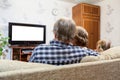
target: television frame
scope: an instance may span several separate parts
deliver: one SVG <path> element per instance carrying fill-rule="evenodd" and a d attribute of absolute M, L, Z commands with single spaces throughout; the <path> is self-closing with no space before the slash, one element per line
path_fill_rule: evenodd
<path fill-rule="evenodd" d="M 9 26 L 8 30 L 8 34 L 9 38 L 8 42 L 12 45 L 21 45 L 26 46 L 35 45 L 42 44 L 46 43 L 46 25 L 32 24 L 25 23 L 21 23 L 9 22 L 9 24 L 8 28 Z M 15 26 L 20 26 L 33 27 L 42 27 L 44 31 L 44 32 L 43 35 L 44 33 L 43 37 L 43 41 L 12 41 L 12 28 L 15 24 Z M 38 33 L 38 35 L 39 35 L 39 34 Z"/>

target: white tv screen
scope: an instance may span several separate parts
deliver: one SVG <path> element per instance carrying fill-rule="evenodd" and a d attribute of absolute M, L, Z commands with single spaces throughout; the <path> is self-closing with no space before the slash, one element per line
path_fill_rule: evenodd
<path fill-rule="evenodd" d="M 47 26 L 43 25 L 32 24 L 18 23 L 9 23 L 9 43 L 15 45 L 13 44 L 18 45 L 23 45 L 28 44 L 26 45 L 31 44 L 39 44 L 47 42 L 45 41 L 46 39 L 46 28 L 45 27 Z"/>
<path fill-rule="evenodd" d="M 33 27 L 23 26 L 19 26 L 13 25 L 12 28 L 12 41 L 43 41 L 44 37 L 44 28 L 40 27 Z"/>

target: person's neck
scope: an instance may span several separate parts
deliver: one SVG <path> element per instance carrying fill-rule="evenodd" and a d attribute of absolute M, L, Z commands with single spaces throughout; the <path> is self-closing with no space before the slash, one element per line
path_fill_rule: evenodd
<path fill-rule="evenodd" d="M 53 40 L 57 41 L 62 42 L 66 44 L 70 44 L 70 42 L 69 41 L 65 41 L 59 40 L 56 38 Z"/>

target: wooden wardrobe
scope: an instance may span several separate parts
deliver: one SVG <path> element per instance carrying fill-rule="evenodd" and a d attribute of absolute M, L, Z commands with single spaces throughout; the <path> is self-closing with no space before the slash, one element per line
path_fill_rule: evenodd
<path fill-rule="evenodd" d="M 88 35 L 88 39 L 89 43 L 88 41 L 88 47 L 92 49 L 95 49 L 96 48 L 96 44 L 97 42 L 100 38 L 100 6 L 93 5 L 84 3 L 80 3 L 82 4 L 79 4 L 73 7 L 72 10 L 72 17 L 75 22 L 77 26 L 81 26 L 85 28 L 87 30 L 89 37 Z"/>

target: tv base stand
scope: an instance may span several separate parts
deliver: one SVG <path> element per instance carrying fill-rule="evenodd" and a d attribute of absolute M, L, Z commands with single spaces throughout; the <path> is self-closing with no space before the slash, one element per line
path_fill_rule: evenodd
<path fill-rule="evenodd" d="M 26 63 L 29 59 L 31 55 L 33 50 L 35 47 L 36 46 L 23 46 L 14 45 L 10 46 L 12 50 L 12 60 L 26 61 Z"/>

